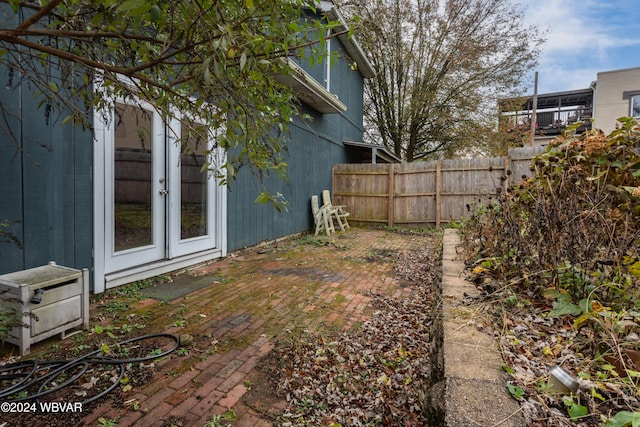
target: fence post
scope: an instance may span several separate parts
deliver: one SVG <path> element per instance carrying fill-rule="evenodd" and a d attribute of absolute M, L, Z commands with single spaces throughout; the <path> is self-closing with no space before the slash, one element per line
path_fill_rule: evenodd
<path fill-rule="evenodd" d="M 394 166 L 394 162 L 388 163 L 389 167 L 388 184 L 388 226 L 391 227 L 394 225 L 394 197 L 395 191 Z"/>
<path fill-rule="evenodd" d="M 504 170 L 505 178 L 503 186 L 503 194 L 505 194 L 505 196 L 510 185 L 511 173 L 509 172 L 510 164 L 510 159 L 509 154 L 507 154 L 504 159 Z"/>
<path fill-rule="evenodd" d="M 336 185 L 336 175 L 335 171 L 336 167 L 336 164 L 333 164 L 332 166 L 331 191 L 331 200 L 332 200 L 334 204 L 338 204 L 338 201 L 336 199 L 336 190 L 337 186 Z"/>
<path fill-rule="evenodd" d="M 441 161 L 437 159 L 436 168 L 436 175 L 435 179 L 436 183 L 435 194 L 435 217 L 436 227 L 440 227 L 441 219 L 441 200 L 442 182 L 442 178 Z"/>
<path fill-rule="evenodd" d="M 335 200 L 337 188 L 336 179 L 336 165 L 335 163 L 332 167 L 332 183 L 331 194 L 333 198 L 333 203 L 337 204 L 339 203 Z"/>

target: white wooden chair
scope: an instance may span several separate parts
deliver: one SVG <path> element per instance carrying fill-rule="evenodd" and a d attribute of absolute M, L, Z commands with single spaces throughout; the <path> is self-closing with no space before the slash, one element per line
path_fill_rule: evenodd
<path fill-rule="evenodd" d="M 331 232 L 335 232 L 334 228 L 333 223 L 329 217 L 327 212 L 319 206 L 319 201 L 317 195 L 313 195 L 311 198 L 312 213 L 314 218 L 315 230 L 316 237 L 322 231 L 326 232 L 327 236 L 330 236 Z"/>
<path fill-rule="evenodd" d="M 341 230 L 341 231 L 345 231 L 345 229 L 350 228 L 347 218 L 351 214 L 346 211 L 346 205 L 334 205 L 332 204 L 329 190 L 323 190 L 322 193 L 323 204 L 321 208 L 326 210 L 330 218 L 330 222 L 333 223 L 333 219 L 336 219 Z"/>

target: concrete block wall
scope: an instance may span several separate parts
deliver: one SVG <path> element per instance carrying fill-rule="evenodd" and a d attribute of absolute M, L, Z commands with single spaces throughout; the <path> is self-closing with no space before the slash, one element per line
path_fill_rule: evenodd
<path fill-rule="evenodd" d="M 466 297 L 479 294 L 476 287 L 464 279 L 464 263 L 458 256 L 456 248 L 461 242 L 456 230 L 446 228 L 443 239 L 443 270 L 440 293 L 440 304 L 441 312 L 435 325 L 436 339 L 433 344 L 434 363 L 432 369 L 432 386 L 429 397 L 433 415 L 432 425 L 451 427 L 486 426 L 519 427 L 526 425 L 519 406 L 506 389 L 506 383 L 502 369 L 502 358 L 494 338 L 478 329 L 476 325 L 480 323 L 478 316 L 477 306 L 463 302 Z"/>

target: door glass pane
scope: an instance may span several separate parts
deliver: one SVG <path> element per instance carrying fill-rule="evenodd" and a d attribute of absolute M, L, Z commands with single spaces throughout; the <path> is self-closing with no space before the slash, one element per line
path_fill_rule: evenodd
<path fill-rule="evenodd" d="M 196 123 L 182 121 L 181 126 L 181 154 L 180 165 L 181 187 L 181 239 L 185 239 L 207 235 L 207 194 L 208 170 L 201 171 L 207 159 L 207 130 L 205 126 Z"/>
<path fill-rule="evenodd" d="M 122 104 L 116 104 L 114 123 L 115 132 L 114 175 L 114 216 L 115 220 L 114 229 L 114 251 L 119 251 L 153 244 L 152 189 L 152 112 L 133 106 Z"/>

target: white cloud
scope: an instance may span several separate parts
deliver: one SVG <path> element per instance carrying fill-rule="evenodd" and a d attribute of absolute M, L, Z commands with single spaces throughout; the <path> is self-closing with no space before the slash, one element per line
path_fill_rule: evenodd
<path fill-rule="evenodd" d="M 539 77 L 538 88 L 540 93 L 550 93 L 571 90 L 589 88 L 591 82 L 595 80 L 598 72 L 602 71 L 595 68 L 581 69 L 572 69 L 559 67 L 548 64 L 538 67 Z"/>
<path fill-rule="evenodd" d="M 547 31 L 547 41 L 544 46 L 539 62 L 539 93 L 588 88 L 591 81 L 595 80 L 598 72 L 607 70 L 640 66 L 640 36 L 636 37 L 640 32 L 640 11 L 635 0 L 539 0 L 535 2 L 518 0 L 526 9 L 525 20 L 528 25 L 536 25 L 539 29 Z"/>

